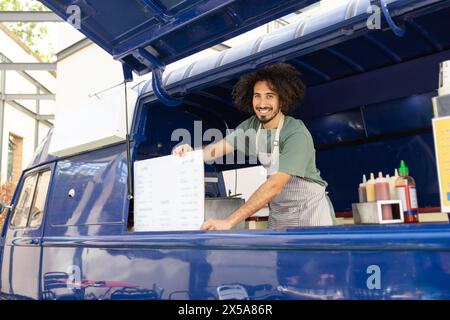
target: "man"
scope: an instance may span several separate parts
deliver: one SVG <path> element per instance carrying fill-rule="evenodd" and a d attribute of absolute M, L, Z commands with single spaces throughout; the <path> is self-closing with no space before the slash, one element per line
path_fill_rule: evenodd
<path fill-rule="evenodd" d="M 292 112 L 304 97 L 305 87 L 299 76 L 299 72 L 291 65 L 279 63 L 244 76 L 236 84 L 233 91 L 233 99 L 236 106 L 245 112 L 254 112 L 254 115 L 239 125 L 234 132 L 218 142 L 204 147 L 204 160 L 209 161 L 223 156 L 237 149 L 257 156 L 260 162 L 267 169 L 268 179 L 252 195 L 247 202 L 225 219 L 212 219 L 204 222 L 200 229 L 204 230 L 226 230 L 232 228 L 268 204 L 270 209 L 269 218 L 269 228 L 312 226 L 325 226 L 334 224 L 334 210 L 325 190 L 327 184 L 321 177 L 315 165 L 315 151 L 311 135 L 302 121 L 285 115 Z M 173 154 L 181 156 L 193 150 L 190 145 L 180 145 L 173 150 Z M 248 131 L 256 132 L 248 142 L 245 138 Z"/>

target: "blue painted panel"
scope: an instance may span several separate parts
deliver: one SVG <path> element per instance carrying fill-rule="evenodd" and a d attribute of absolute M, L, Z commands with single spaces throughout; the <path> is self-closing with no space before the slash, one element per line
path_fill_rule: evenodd
<path fill-rule="evenodd" d="M 73 300 L 88 299 L 84 293 L 82 280 L 87 279 L 83 276 L 86 271 L 86 269 L 89 264 L 86 253 L 89 250 L 80 246 L 64 247 L 50 247 L 46 245 L 44 240 L 42 270 L 41 278 L 42 288 L 42 292 L 41 299 L 46 300 Z M 111 264 L 110 268 L 106 267 L 108 262 L 104 261 L 102 264 L 104 269 L 113 269 Z"/>
<path fill-rule="evenodd" d="M 409 168 L 410 175 L 416 180 L 419 206 L 424 207 L 430 206 L 434 207 L 439 206 L 439 194 L 433 138 L 431 132 L 397 139 L 386 139 L 382 141 L 334 148 L 326 150 L 318 151 L 316 156 L 317 166 L 320 170 L 322 176 L 329 184 L 328 188 L 330 196 L 336 211 L 350 211 L 352 203 L 358 202 L 358 187 L 364 173 L 367 177 L 372 171 L 376 174 L 381 171 L 385 174 L 393 174 L 395 168 L 399 167 L 400 160 L 404 160 Z"/>
<path fill-rule="evenodd" d="M 406 61 L 414 58 L 424 56 L 429 54 L 433 52 L 435 48 L 434 48 L 432 43 L 425 37 L 418 32 L 414 27 L 406 22 L 406 32 L 404 36 L 400 37 L 396 36 L 393 32 L 374 33 L 370 36 L 377 41 L 381 43 L 393 54 L 399 57 L 402 61 Z M 380 47 L 377 51 L 382 51 Z"/>
<path fill-rule="evenodd" d="M 159 2 L 163 5 L 166 10 L 178 10 L 178 11 L 190 5 L 192 5 L 196 2 L 198 2 L 199 1 L 195 1 L 189 0 L 191 1 L 181 0 L 183 1 L 177 0 L 159 0 Z"/>
<path fill-rule="evenodd" d="M 299 112 L 303 119 L 314 118 L 327 113 L 334 113 L 370 104 L 378 103 L 407 96 L 431 92 L 438 87 L 439 67 L 439 63 L 450 58 L 450 51 L 446 51 L 430 56 L 403 63 L 335 81 L 330 82 L 319 86 L 308 88 L 306 94 L 305 99 Z M 411 77 L 411 69 L 420 76 Z"/>
<path fill-rule="evenodd" d="M 305 124 L 312 134 L 315 145 L 319 145 L 348 141 L 363 138 L 365 137 L 364 123 L 362 117 L 360 109 L 357 109 L 349 111 L 322 117 L 304 122 Z"/>
<path fill-rule="evenodd" d="M 354 70 L 351 69 L 346 62 L 339 58 L 333 55 L 326 51 L 321 50 L 308 55 L 303 56 L 297 59 L 310 66 L 314 66 L 323 73 L 332 79 L 341 78 L 349 75 L 354 73 Z M 302 71 L 305 69 L 299 66 L 299 70 Z M 305 79 L 305 81 L 309 82 L 309 79 Z M 320 80 L 323 82 L 323 79 Z"/>
<path fill-rule="evenodd" d="M 450 14 L 450 8 L 443 8 L 440 10 L 436 10 L 429 14 L 417 17 L 413 20 L 426 32 L 421 36 L 426 38 L 430 41 L 436 46 L 441 49 L 445 47 L 449 48 L 448 47 L 448 43 L 450 39 L 450 35 L 447 31 L 447 27 L 442 27 L 447 25 L 449 21 L 448 18 Z"/>
<path fill-rule="evenodd" d="M 335 50 L 364 68 L 365 71 L 369 71 L 377 67 L 390 64 L 392 62 L 386 54 L 380 50 L 379 50 L 364 37 L 358 38 L 343 42 L 333 46 Z M 359 50 L 355 50 L 356 47 Z"/>
<path fill-rule="evenodd" d="M 365 124 L 368 136 L 391 133 L 423 128 L 427 128 L 431 127 L 431 120 L 433 115 L 431 98 L 436 95 L 434 92 L 420 95 L 415 95 L 408 97 L 377 104 L 367 105 L 363 110 Z"/>
<path fill-rule="evenodd" d="M 22 299 L 38 299 L 41 291 L 41 285 L 39 280 L 42 257 L 41 245 L 44 232 L 44 226 L 46 222 L 48 210 L 49 194 L 53 193 L 54 188 L 52 175 L 55 165 L 49 164 L 27 172 L 22 178 L 39 174 L 39 172 L 50 171 L 50 179 L 47 192 L 44 196 L 42 206 L 43 212 L 41 223 L 35 227 L 24 227 L 14 228 L 10 226 L 10 213 L 5 223 L 5 231 L 7 231 L 4 241 L 4 247 L 2 251 L 1 280 L 1 292 L 9 298 Z M 23 183 L 23 179 L 16 191 L 13 204 L 17 205 L 17 201 L 20 193 L 22 193 Z M 42 192 L 46 189 L 38 190 L 32 189 L 31 197 L 37 197 L 36 192 Z M 39 184 L 38 179 L 34 182 Z"/>
<path fill-rule="evenodd" d="M 46 295 L 48 299 L 160 299 L 211 299 L 247 297 L 254 300 L 283 299 L 450 299 L 448 284 L 450 280 L 449 224 L 422 224 L 418 225 L 348 226 L 320 228 L 287 229 L 282 232 L 270 230 L 256 230 L 252 233 L 220 232 L 199 232 L 145 233 L 138 235 L 80 238 L 75 242 L 69 239 L 55 238 L 46 240 L 44 248 L 43 281 Z M 76 267 L 79 271 L 79 280 L 73 289 L 57 284 L 66 283 L 68 269 Z M 367 280 L 378 278 L 379 282 Z M 104 268 L 106 264 L 114 268 Z"/>

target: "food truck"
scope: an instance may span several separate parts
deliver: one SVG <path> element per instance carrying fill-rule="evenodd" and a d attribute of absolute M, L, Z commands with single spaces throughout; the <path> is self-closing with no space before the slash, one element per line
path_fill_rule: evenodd
<path fill-rule="evenodd" d="M 132 110 L 125 137 L 107 144 L 58 154 L 49 152 L 59 126 L 45 138 L 28 168 L 24 170 L 11 203 L 3 213 L 7 215 L 1 235 L 1 258 L 0 298 L 5 299 L 296 299 L 450 299 L 450 227 L 445 209 L 445 161 L 439 166 L 432 123 L 442 115 L 438 99 L 440 64 L 450 58 L 450 0 L 349 0 L 315 15 L 306 16 L 286 26 L 170 72 L 164 72 L 167 65 L 259 26 L 315 3 L 311 0 L 192 0 L 125 0 L 109 1 L 41 0 L 45 5 L 67 21 L 74 21 L 80 31 L 122 63 L 125 83 L 135 74 L 142 75 L 152 72 L 151 80 L 140 86 L 135 104 L 127 106 Z M 362 175 L 379 171 L 392 174 L 402 159 L 406 162 L 416 183 L 420 223 L 337 224 L 333 226 L 275 229 L 250 227 L 263 222 L 265 217 L 250 218 L 242 228 L 224 231 L 176 230 L 134 231 L 136 163 L 169 155 L 178 141 L 172 141 L 171 134 L 177 127 L 193 132 L 195 121 L 201 121 L 203 132 L 213 127 L 224 134 L 248 117 L 232 106 L 231 97 L 233 86 L 240 76 L 278 62 L 287 62 L 299 70 L 307 87 L 305 100 L 293 116 L 302 119 L 312 134 L 317 152 L 317 165 L 328 184 L 328 191 L 339 221 L 351 220 L 352 205 L 358 202 L 358 188 Z M 236 164 L 204 165 L 204 177 L 211 179 L 205 185 L 205 210 L 216 211 L 242 203 L 235 191 L 225 186 L 224 172 L 250 169 L 256 165 Z M 446 218 L 432 223 L 426 216 L 437 213 Z"/>

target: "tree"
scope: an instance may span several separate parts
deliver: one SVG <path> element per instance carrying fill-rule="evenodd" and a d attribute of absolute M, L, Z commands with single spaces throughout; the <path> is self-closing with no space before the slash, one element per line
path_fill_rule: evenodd
<path fill-rule="evenodd" d="M 45 23 L 23 22 L 11 22 L 9 23 L 4 23 L 4 25 L 17 35 L 35 54 L 45 62 L 48 62 L 54 59 L 55 53 L 50 41 L 45 41 L 45 46 L 43 40 L 48 39 L 49 35 L 47 27 Z M 34 0 L 0 0 L 0 11 L 49 11 L 44 5 Z"/>

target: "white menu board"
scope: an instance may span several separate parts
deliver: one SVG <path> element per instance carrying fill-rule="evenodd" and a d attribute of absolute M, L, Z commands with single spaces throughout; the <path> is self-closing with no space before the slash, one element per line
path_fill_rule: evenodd
<path fill-rule="evenodd" d="M 188 230 L 199 230 L 204 220 L 204 173 L 203 150 L 188 152 L 183 158 L 173 155 L 134 162 L 134 231 L 165 231 Z"/>

